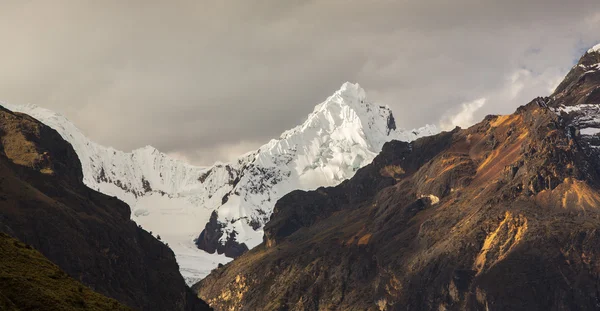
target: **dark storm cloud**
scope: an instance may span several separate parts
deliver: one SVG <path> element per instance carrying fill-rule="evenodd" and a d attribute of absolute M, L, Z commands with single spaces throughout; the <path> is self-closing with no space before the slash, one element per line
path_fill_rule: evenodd
<path fill-rule="evenodd" d="M 472 123 L 489 113 L 509 113 L 535 96 L 547 95 L 584 49 L 600 41 L 600 2 L 579 0 L 489 1 L 460 0 L 454 1 L 274 1 L 4 1 L 0 3 L 0 99 L 15 103 L 33 103 L 63 113 L 93 139 L 105 145 L 128 150 L 150 144 L 164 151 L 204 164 L 226 159 L 256 147 L 301 122 L 312 109 L 346 81 L 358 82 L 365 88 L 371 100 L 392 106 L 400 127 L 416 127 L 430 122 L 447 127 Z"/>

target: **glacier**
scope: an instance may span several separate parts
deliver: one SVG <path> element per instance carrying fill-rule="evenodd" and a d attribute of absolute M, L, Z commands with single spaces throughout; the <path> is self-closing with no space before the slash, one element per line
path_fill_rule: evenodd
<path fill-rule="evenodd" d="M 386 142 L 393 140 L 411 141 L 423 136 L 437 134 L 437 126 L 429 125 L 411 130 L 397 129 L 392 112 L 389 107 L 368 102 L 364 89 L 357 84 L 346 82 L 336 92 L 314 108 L 304 123 L 289 130 L 257 149 L 240 156 L 237 160 L 204 167 L 192 165 L 171 157 L 150 146 L 126 152 L 103 146 L 91 141 L 77 127 L 61 114 L 33 105 L 17 105 L 3 104 L 7 109 L 28 114 L 54 129 L 73 146 L 81 161 L 85 184 L 93 189 L 118 198 L 129 204 L 133 220 L 168 244 L 175 253 L 182 274 L 189 285 L 200 280 L 219 264 L 232 260 L 221 254 L 210 254 L 197 248 L 194 241 L 203 230 L 213 211 L 217 213 L 219 223 L 224 224 L 223 240 L 233 233 L 237 241 L 251 248 L 262 242 L 263 226 L 269 219 L 276 201 L 291 190 L 311 190 L 323 186 L 334 186 L 353 176 L 357 170 L 371 162 Z"/>

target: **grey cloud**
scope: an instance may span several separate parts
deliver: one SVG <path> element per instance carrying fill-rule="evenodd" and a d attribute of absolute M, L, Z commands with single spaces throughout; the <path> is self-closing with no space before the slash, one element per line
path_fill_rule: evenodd
<path fill-rule="evenodd" d="M 297 1 L 89 1 L 9 1 L 0 3 L 0 99 L 15 103 L 34 103 L 63 113 L 93 139 L 126 151 L 149 144 L 163 151 L 185 157 L 198 164 L 206 164 L 259 145 L 301 122 L 312 109 L 346 81 L 359 82 L 366 90 L 371 100 L 390 105 L 400 126 L 409 128 L 451 119 L 467 103 L 486 97 L 486 104 L 472 113 L 474 121 L 490 113 L 509 113 L 535 96 L 548 94 L 549 85 L 562 76 L 586 48 L 600 40 L 600 2 L 580 0 L 481 1 L 471 0 L 443 1 L 351 1 L 347 0 Z"/>

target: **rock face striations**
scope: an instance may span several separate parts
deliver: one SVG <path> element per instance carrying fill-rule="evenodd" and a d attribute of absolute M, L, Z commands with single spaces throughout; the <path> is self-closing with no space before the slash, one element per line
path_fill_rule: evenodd
<path fill-rule="evenodd" d="M 173 252 L 169 248 L 131 221 L 129 207 L 121 201 L 90 189 L 83 184 L 83 176 L 80 162 L 73 148 L 54 130 L 26 115 L 12 112 L 0 106 L 0 230 L 34 247 L 71 277 L 98 292 L 136 309 L 149 310 L 209 310 L 208 306 L 193 295 L 186 286 L 178 268 Z"/>
<path fill-rule="evenodd" d="M 598 153 L 600 126 L 600 64 L 600 53 L 592 48 L 573 69 L 551 97 L 535 99 L 511 115 L 486 117 L 483 121 L 467 129 L 456 129 L 409 143 L 395 141 L 387 143 L 372 163 L 359 170 L 353 178 L 334 187 L 292 192 L 277 202 L 270 220 L 264 227 L 264 240 L 261 245 L 212 273 L 193 288 L 217 310 L 591 310 L 600 308 L 600 246 L 600 158 Z"/>

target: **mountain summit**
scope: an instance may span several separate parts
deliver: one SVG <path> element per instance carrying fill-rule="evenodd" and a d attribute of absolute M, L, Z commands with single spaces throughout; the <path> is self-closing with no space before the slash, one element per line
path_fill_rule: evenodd
<path fill-rule="evenodd" d="M 127 153 L 94 143 L 62 115 L 33 105 L 20 106 L 6 105 L 9 109 L 31 115 L 57 131 L 66 140 L 72 144 L 82 164 L 85 184 L 103 193 L 115 196 L 129 204 L 135 221 L 167 242 L 175 253 L 183 275 L 190 285 L 204 276 L 219 263 L 228 262 L 229 258 L 214 253 L 235 257 L 260 243 L 263 235 L 263 226 L 270 218 L 275 202 L 284 195 L 296 189 L 312 190 L 322 186 L 333 186 L 353 176 L 357 170 L 371 162 L 386 142 L 393 140 L 411 141 L 419 137 L 435 134 L 438 129 L 430 125 L 414 130 L 398 129 L 391 111 L 387 106 L 380 106 L 369 102 L 363 89 L 357 84 L 347 83 L 315 108 L 303 124 L 285 132 L 279 137 L 229 163 L 218 163 L 209 167 L 197 167 L 172 158 L 150 146 Z"/>

